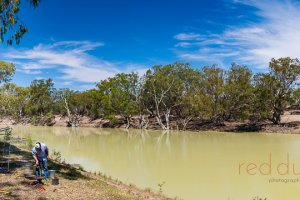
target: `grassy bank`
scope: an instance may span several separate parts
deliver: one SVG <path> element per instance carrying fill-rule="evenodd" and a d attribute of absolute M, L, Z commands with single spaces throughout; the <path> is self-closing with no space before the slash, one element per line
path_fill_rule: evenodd
<path fill-rule="evenodd" d="M 52 160 L 49 161 L 49 169 L 55 169 L 60 183 L 59 185 L 52 185 L 49 180 L 44 181 L 44 188 L 35 188 L 30 185 L 31 181 L 25 178 L 24 174 L 31 170 L 28 166 L 32 166 L 32 160 L 30 151 L 19 148 L 19 145 L 11 145 L 11 156 L 2 156 L 4 143 L 0 142 L 1 157 L 0 166 L 2 169 L 6 169 L 7 165 L 7 161 L 10 161 L 10 171 L 7 173 L 0 173 L 0 199 L 40 199 L 38 200 L 47 199 L 112 199 L 121 200 L 144 199 L 168 199 L 161 195 L 155 194 L 149 190 L 141 190 L 132 185 L 126 185 L 117 180 L 113 180 L 104 176 L 94 174 L 86 172 L 83 170 L 75 168 L 67 164 L 58 163 Z"/>

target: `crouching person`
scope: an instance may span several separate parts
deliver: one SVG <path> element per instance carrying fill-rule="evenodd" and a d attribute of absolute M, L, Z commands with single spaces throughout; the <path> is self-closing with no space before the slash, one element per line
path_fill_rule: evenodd
<path fill-rule="evenodd" d="M 42 169 L 44 172 L 44 177 L 47 178 L 49 177 L 48 170 L 47 161 L 49 153 L 48 152 L 48 147 L 43 143 L 37 142 L 33 148 L 32 151 L 32 155 L 34 159 L 36 166 L 36 176 L 42 176 Z"/>

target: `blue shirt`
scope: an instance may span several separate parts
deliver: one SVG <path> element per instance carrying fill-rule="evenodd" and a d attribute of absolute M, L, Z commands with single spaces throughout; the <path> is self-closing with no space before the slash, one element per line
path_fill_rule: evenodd
<path fill-rule="evenodd" d="M 39 149 L 35 149 L 37 148 L 33 147 L 32 152 L 32 156 L 36 156 L 38 160 L 39 159 L 40 160 L 47 157 L 48 155 L 48 146 L 47 148 L 46 144 L 42 143 L 39 144 L 41 144 L 41 148 Z"/>

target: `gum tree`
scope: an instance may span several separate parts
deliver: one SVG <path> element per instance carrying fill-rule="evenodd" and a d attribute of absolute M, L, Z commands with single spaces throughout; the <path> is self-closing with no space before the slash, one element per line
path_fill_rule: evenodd
<path fill-rule="evenodd" d="M 52 95 L 54 91 L 54 84 L 52 80 L 52 79 L 42 79 L 38 80 L 33 80 L 29 88 L 30 94 L 30 108 L 33 115 L 37 115 L 42 116 L 52 111 L 52 104 L 53 102 Z"/>
<path fill-rule="evenodd" d="M 276 59 L 273 58 L 269 64 L 269 72 L 265 73 L 257 74 L 255 77 L 255 92 L 257 97 L 257 101 L 256 106 L 258 107 L 257 111 L 261 113 L 265 117 L 269 117 L 274 124 L 279 124 L 281 121 L 281 117 L 284 111 L 287 107 L 291 99 L 293 91 L 299 79 L 300 73 L 300 63 L 298 59 L 292 59 L 288 57 L 284 58 Z"/>
<path fill-rule="evenodd" d="M 226 72 L 226 77 L 225 79 L 226 83 L 224 89 L 225 98 L 224 105 L 226 115 L 226 119 L 247 119 L 251 113 L 254 97 L 252 82 L 252 73 L 250 69 L 245 66 L 240 66 L 234 63 L 233 63 L 229 71 Z"/>
<path fill-rule="evenodd" d="M 126 128 L 130 128 L 130 119 L 133 115 L 138 114 L 138 110 L 137 97 L 136 97 L 138 85 L 139 78 L 136 73 L 124 74 L 126 73 L 120 73 L 113 77 L 102 81 L 97 85 L 100 93 L 101 102 L 104 112 L 105 116 L 114 115 L 119 115 L 123 117 L 126 121 Z"/>
<path fill-rule="evenodd" d="M 157 122 L 162 129 L 166 130 L 170 130 L 170 118 L 172 113 L 176 113 L 176 109 L 177 109 L 183 104 L 182 97 L 186 94 L 186 90 L 188 86 L 188 78 L 191 78 L 189 72 L 193 71 L 188 63 L 176 63 L 172 64 L 164 65 L 165 66 L 159 65 L 155 66 L 148 70 L 145 75 L 145 86 L 144 99 L 146 103 L 147 110 L 150 115 L 154 116 Z"/>
<path fill-rule="evenodd" d="M 7 82 L 9 82 L 14 74 L 16 69 L 14 64 L 13 63 L 9 63 L 4 61 L 0 61 L 0 83 Z"/>
<path fill-rule="evenodd" d="M 19 0 L 1 0 L 0 3 L 0 40 L 2 43 L 6 41 L 8 45 L 12 45 L 14 42 L 19 45 L 21 38 L 22 38 L 24 34 L 28 32 L 28 29 L 21 20 L 18 15 L 18 14 L 20 10 L 21 4 L 24 0 L 23 1 Z M 37 7 L 41 0 L 29 0 L 30 5 L 35 8 Z"/>
<path fill-rule="evenodd" d="M 223 122 L 224 120 L 224 114 L 225 110 L 224 105 L 225 94 L 224 96 L 225 84 L 225 71 L 215 65 L 214 66 L 208 67 L 207 66 L 202 68 L 203 74 L 203 78 L 202 83 L 203 91 L 205 95 L 205 98 L 207 98 L 206 103 L 207 117 L 213 122 L 218 124 Z"/>

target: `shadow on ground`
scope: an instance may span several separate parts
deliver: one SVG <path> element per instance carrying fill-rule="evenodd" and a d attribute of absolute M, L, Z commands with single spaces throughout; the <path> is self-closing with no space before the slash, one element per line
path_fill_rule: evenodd
<path fill-rule="evenodd" d="M 31 151 L 22 149 L 13 144 L 10 145 L 10 154 L 8 155 L 9 144 L 4 142 L 0 142 L 0 177 L 1 175 L 0 184 L 0 199 L 22 199 L 22 196 L 19 196 L 19 193 L 26 194 L 32 190 L 32 186 L 29 184 L 31 180 L 25 179 L 24 175 L 29 173 L 33 174 L 33 169 L 34 163 L 31 155 Z M 61 178 L 70 180 L 87 179 L 91 179 L 81 173 L 81 171 L 67 164 L 58 163 L 57 161 L 48 160 L 48 168 L 51 169 L 56 170 L 56 175 Z M 16 179 L 16 177 L 24 177 L 24 179 Z M 37 199 L 46 199 L 48 198 L 40 197 Z M 9 195 L 4 193 L 9 190 Z"/>
<path fill-rule="evenodd" d="M 3 152 L 5 148 L 6 148 L 8 144 L 3 142 L 0 142 L 0 151 L 2 155 L 1 154 L 0 163 L 0 168 L 3 169 L 7 169 L 8 167 L 8 162 L 9 164 L 9 172 L 7 173 L 12 173 L 15 171 L 25 170 L 26 166 L 32 166 L 32 170 L 28 170 L 33 172 L 33 168 L 34 164 L 31 154 L 31 152 L 26 150 L 21 149 L 16 146 L 12 144 L 10 148 L 11 149 L 11 153 L 8 157 L 8 155 L 3 155 Z M 49 161 L 48 159 L 48 168 L 54 170 L 56 170 L 56 174 L 66 179 L 70 180 L 85 179 L 90 179 L 86 176 L 85 176 L 81 173 L 82 171 L 75 168 L 68 164 L 59 163 L 55 161 L 50 159 Z"/>

